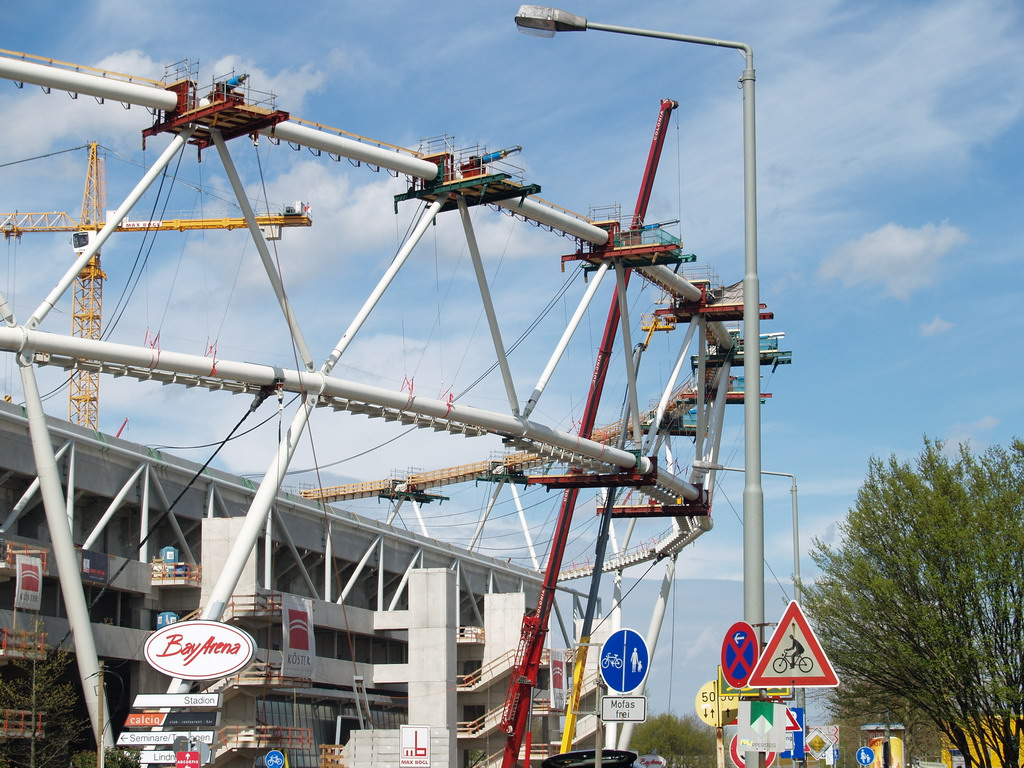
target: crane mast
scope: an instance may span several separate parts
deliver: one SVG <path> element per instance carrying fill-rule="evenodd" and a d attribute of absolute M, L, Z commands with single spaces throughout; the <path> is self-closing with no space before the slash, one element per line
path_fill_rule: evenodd
<path fill-rule="evenodd" d="M 100 266 L 100 255 L 98 251 L 80 272 L 74 284 L 72 314 L 72 335 L 82 339 L 100 340 L 102 331 L 102 284 L 106 276 Z M 88 168 L 79 225 L 82 230 L 89 231 L 104 221 L 106 204 L 105 195 L 105 167 L 96 142 L 90 142 L 89 148 Z M 71 373 L 68 417 L 70 422 L 94 429 L 98 428 L 99 373 L 92 371 L 80 369 Z M 88 244 L 88 235 L 72 244 L 77 248 Z"/>
<path fill-rule="evenodd" d="M 510 681 L 500 726 L 507 734 L 501 768 L 513 768 L 517 761 L 525 733 L 529 728 L 530 701 L 536 683 L 556 591 L 558 578 L 578 495 L 578 488 L 565 488 L 537 605 L 535 612 L 524 616 L 514 670 Z M 612 297 L 579 432 L 582 437 L 589 437 L 595 423 L 620 318 L 617 290 Z M 664 98 L 660 104 L 658 118 L 632 221 L 632 229 L 641 227 L 647 209 L 671 114 L 679 103 Z M 580 685 L 588 638 L 583 638 L 576 658 L 573 691 L 567 706 L 566 736 L 563 740 L 563 752 L 571 744 Z M 632 271 L 627 269 L 624 275 L 624 288 Z"/>

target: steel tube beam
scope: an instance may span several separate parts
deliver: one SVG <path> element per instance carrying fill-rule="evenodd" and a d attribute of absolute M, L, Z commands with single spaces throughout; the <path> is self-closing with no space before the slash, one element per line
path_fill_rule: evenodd
<path fill-rule="evenodd" d="M 49 431 L 46 422 L 34 369 L 29 355 L 19 355 L 19 364 L 32 447 L 62 594 L 74 643 L 83 696 L 97 742 L 106 746 L 113 746 L 112 729 L 103 728 L 102 709 L 94 680 L 100 673 L 98 655 L 81 578 L 81 570 L 66 513 L 65 500 Z"/>
<path fill-rule="evenodd" d="M 654 444 L 654 439 L 658 432 L 667 407 L 668 401 L 674 389 L 682 368 L 685 363 L 689 346 L 698 324 L 691 322 L 680 347 L 676 362 L 670 377 L 667 381 L 646 438 L 643 451 L 645 455 L 649 455 Z M 702 359 L 704 352 L 703 347 L 700 351 Z"/>
<path fill-rule="evenodd" d="M 377 303 L 439 212 L 449 197 L 449 193 L 444 193 L 428 207 L 376 286 L 346 330 L 322 367 L 322 372 L 326 374 L 332 370 Z"/>
<path fill-rule="evenodd" d="M 500 328 L 490 292 L 467 204 L 463 196 L 459 195 L 456 200 L 480 293 L 481 300 L 488 323 L 497 360 L 501 373 L 510 407 L 510 411 L 515 417 L 520 415 L 518 399 L 501 335 Z"/>
<path fill-rule="evenodd" d="M 114 212 L 103 228 L 94 237 L 87 247 L 35 311 L 26 323 L 27 328 L 35 330 L 76 279 L 82 270 L 99 251 L 106 241 L 153 182 L 157 179 L 180 149 L 184 146 L 194 129 L 189 127 L 174 137 L 158 159 L 138 183 L 118 209 Z"/>
<path fill-rule="evenodd" d="M 272 138 L 308 147 L 402 173 L 429 181 L 434 180 L 438 174 L 438 167 L 434 164 L 418 158 L 406 156 L 395 152 L 290 121 L 285 121 L 260 132 Z"/>
<path fill-rule="evenodd" d="M 147 468 L 145 464 L 139 466 L 126 482 L 122 486 L 104 513 L 82 545 L 82 549 L 91 549 L 105 528 L 109 521 L 120 507 L 132 486 L 137 480 L 142 472 Z M 147 527 L 145 521 L 147 517 L 146 510 L 143 509 L 141 529 L 143 536 Z"/>
<path fill-rule="evenodd" d="M 557 230 L 597 245 L 603 245 L 607 243 L 609 238 L 607 231 L 587 222 L 526 197 L 507 200 L 497 201 L 495 205 Z"/>
<path fill-rule="evenodd" d="M 310 371 L 315 370 L 315 364 L 297 319 L 288 300 L 283 283 L 258 225 L 253 211 L 226 144 L 219 129 L 211 129 L 210 133 L 213 139 L 223 166 L 248 227 L 251 236 L 264 267 L 266 274 L 283 313 L 293 342 L 304 365 Z"/>
<path fill-rule="evenodd" d="M 520 418 L 421 396 L 410 397 L 407 392 L 395 391 L 327 376 L 277 368 L 273 366 L 218 359 L 217 376 L 222 379 L 244 381 L 261 386 L 272 384 L 282 376 L 284 390 L 292 392 L 313 392 L 329 397 L 333 396 L 468 425 L 499 434 L 531 440 L 585 456 L 596 461 L 628 469 L 636 468 L 645 473 L 651 466 L 649 460 L 604 444 Z M 148 348 L 72 337 L 44 332 L 0 327 L 0 349 L 18 351 L 28 348 L 41 352 L 119 363 L 200 376 L 211 375 L 211 360 L 204 356 L 163 350 L 157 353 Z M 672 477 L 661 474 L 659 481 Z"/>
<path fill-rule="evenodd" d="M 0 77 L 19 82 L 107 99 L 154 109 L 169 111 L 176 107 L 178 99 L 176 94 L 158 87 L 119 80 L 6 57 L 0 57 Z"/>
<path fill-rule="evenodd" d="M 527 417 L 531 414 L 548 383 L 569 342 L 577 329 L 599 286 L 609 267 L 609 261 L 605 259 L 591 279 L 589 286 L 563 333 L 523 411 L 523 416 Z"/>

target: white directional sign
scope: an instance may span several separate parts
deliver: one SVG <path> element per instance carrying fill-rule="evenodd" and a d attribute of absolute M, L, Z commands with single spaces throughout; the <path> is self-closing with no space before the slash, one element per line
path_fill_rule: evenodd
<path fill-rule="evenodd" d="M 221 694 L 217 693 L 191 694 L 138 694 L 134 699 L 133 708 L 192 707 L 219 707 L 221 703 Z"/>
<path fill-rule="evenodd" d="M 192 731 L 188 732 L 166 731 L 126 731 L 121 732 L 117 740 L 117 746 L 169 745 L 174 743 L 176 738 L 183 738 L 192 743 L 199 742 L 209 744 L 214 744 L 215 731 Z"/>
<path fill-rule="evenodd" d="M 601 719 L 605 722 L 645 722 L 647 718 L 647 696 L 606 696 L 602 698 Z"/>
<path fill-rule="evenodd" d="M 172 750 L 144 750 L 139 752 L 140 763 L 144 765 L 172 764 L 176 764 L 176 752 Z"/>

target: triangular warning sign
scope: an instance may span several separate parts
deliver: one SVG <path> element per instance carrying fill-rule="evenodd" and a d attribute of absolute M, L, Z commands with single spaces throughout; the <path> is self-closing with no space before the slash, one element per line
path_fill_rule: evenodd
<path fill-rule="evenodd" d="M 747 684 L 751 687 L 799 686 L 806 687 L 833 687 L 839 684 L 838 678 L 798 604 L 792 600 L 784 613 L 758 661 Z"/>

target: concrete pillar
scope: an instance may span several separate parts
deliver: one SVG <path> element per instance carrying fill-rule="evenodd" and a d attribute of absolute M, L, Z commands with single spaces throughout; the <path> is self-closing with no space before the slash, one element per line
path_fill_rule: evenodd
<path fill-rule="evenodd" d="M 457 747 L 456 668 L 457 653 L 456 642 L 456 610 L 457 590 L 454 572 L 444 568 L 415 570 L 411 573 L 409 583 L 409 723 L 413 725 L 432 725 L 432 743 L 437 743 L 437 728 L 447 732 L 448 755 L 455 756 Z"/>

